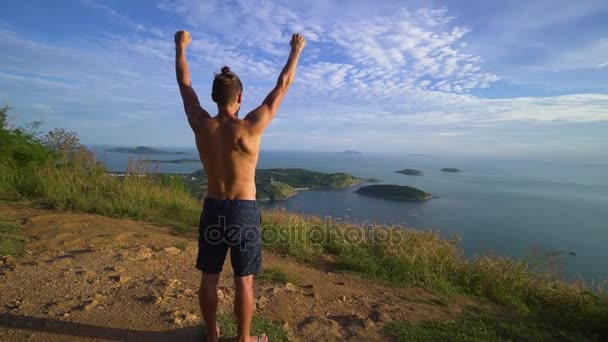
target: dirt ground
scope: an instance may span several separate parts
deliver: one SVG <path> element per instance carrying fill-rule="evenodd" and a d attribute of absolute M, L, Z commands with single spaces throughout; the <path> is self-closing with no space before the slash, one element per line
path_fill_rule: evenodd
<path fill-rule="evenodd" d="M 26 256 L 19 258 L 2 258 L 0 264 L 0 341 L 189 341 L 202 340 L 201 319 L 196 296 L 201 274 L 194 267 L 197 249 L 196 241 L 193 237 L 174 236 L 165 228 L 142 222 L 91 215 L 48 211 L 21 204 L 0 204 L 0 213 L 21 220 L 23 227 L 19 234 L 27 239 Z M 299 263 L 288 257 L 264 252 L 264 268 L 279 268 L 290 277 L 288 285 L 256 281 L 256 314 L 284 326 L 294 341 L 387 340 L 381 329 L 390 322 L 419 322 L 454 319 L 466 309 L 475 308 L 486 310 L 485 305 L 463 297 L 454 296 L 443 298 L 418 287 L 396 287 L 350 274 L 334 272 L 329 262 L 318 268 Z M 220 311 L 230 313 L 234 294 L 230 266 L 228 260 L 219 285 Z"/>

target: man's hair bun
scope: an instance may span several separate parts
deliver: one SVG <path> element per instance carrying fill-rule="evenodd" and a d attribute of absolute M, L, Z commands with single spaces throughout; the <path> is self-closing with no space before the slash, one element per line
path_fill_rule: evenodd
<path fill-rule="evenodd" d="M 225 75 L 229 74 L 230 72 L 230 68 L 226 66 L 225 66 L 221 69 L 221 73 Z"/>

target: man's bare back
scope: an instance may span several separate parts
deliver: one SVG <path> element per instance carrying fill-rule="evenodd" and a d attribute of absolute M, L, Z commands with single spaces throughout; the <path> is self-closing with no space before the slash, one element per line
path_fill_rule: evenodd
<path fill-rule="evenodd" d="M 188 121 L 194 133 L 197 147 L 207 176 L 207 191 L 199 226 L 199 249 L 196 265 L 203 273 L 199 295 L 200 304 L 207 329 L 206 341 L 218 341 L 220 332 L 217 326 L 217 285 L 228 251 L 235 277 L 235 313 L 237 320 L 237 342 L 268 341 L 265 336 L 257 338 L 250 336 L 251 321 L 253 313 L 253 277 L 262 268 L 261 215 L 256 203 L 255 173 L 263 131 L 273 119 L 289 87 L 293 82 L 300 53 L 306 44 L 304 38 L 298 34 L 293 35 L 290 43 L 291 51 L 288 60 L 277 81 L 276 85 L 260 105 L 242 119 L 238 118 L 242 96 L 242 85 L 240 79 L 225 66 L 220 73 L 216 75 L 213 83 L 212 100 L 217 103 L 218 114 L 213 118 L 201 106 L 198 97 L 191 85 L 186 56 L 186 48 L 191 42 L 191 36 L 185 31 L 178 31 L 175 36 L 176 50 L 176 76 Z"/>
<path fill-rule="evenodd" d="M 211 119 L 205 120 L 195 131 L 196 144 L 208 179 L 207 190 L 207 197 L 226 199 L 236 199 L 255 200 L 256 196 L 255 179 L 255 171 L 258 159 L 261 135 L 254 132 L 249 121 L 231 117 L 219 115 Z"/>

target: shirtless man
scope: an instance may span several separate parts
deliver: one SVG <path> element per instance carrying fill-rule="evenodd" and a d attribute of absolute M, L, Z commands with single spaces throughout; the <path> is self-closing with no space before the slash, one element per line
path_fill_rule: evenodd
<path fill-rule="evenodd" d="M 235 292 L 234 310 L 237 320 L 237 342 L 268 341 L 267 337 L 250 337 L 250 329 L 254 306 L 253 280 L 255 274 L 261 270 L 261 238 L 259 229 L 261 222 L 260 212 L 256 202 L 255 172 L 262 133 L 274 117 L 295 76 L 299 56 L 306 43 L 302 35 L 294 34 L 291 39 L 291 52 L 274 88 L 259 106 L 242 119 L 238 118 L 242 96 L 242 84 L 237 75 L 226 66 L 215 76 L 211 95 L 218 108 L 218 114 L 213 117 L 201 107 L 199 100 L 191 84 L 186 57 L 186 48 L 191 42 L 191 35 L 185 31 L 179 31 L 175 34 L 176 54 L 176 76 L 189 124 L 194 132 L 197 148 L 207 176 L 208 184 L 199 229 L 199 251 L 196 265 L 202 272 L 199 300 L 207 329 L 207 341 L 218 341 L 219 331 L 216 318 L 218 301 L 217 285 L 228 249 L 234 274 Z"/>

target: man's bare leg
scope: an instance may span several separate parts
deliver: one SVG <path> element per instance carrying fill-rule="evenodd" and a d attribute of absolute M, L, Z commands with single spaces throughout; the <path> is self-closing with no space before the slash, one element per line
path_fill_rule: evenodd
<path fill-rule="evenodd" d="M 218 305 L 217 286 L 220 278 L 220 274 L 205 274 L 203 273 L 199 290 L 199 302 L 202 314 L 206 325 L 207 335 L 207 342 L 215 342 L 219 340 L 219 332 L 217 326 L 217 309 Z"/>
<path fill-rule="evenodd" d="M 249 342 L 251 339 L 250 334 L 253 311 L 254 299 L 253 284 L 254 276 L 252 275 L 241 277 L 235 277 L 235 294 L 234 309 L 237 320 L 237 342 Z"/>

